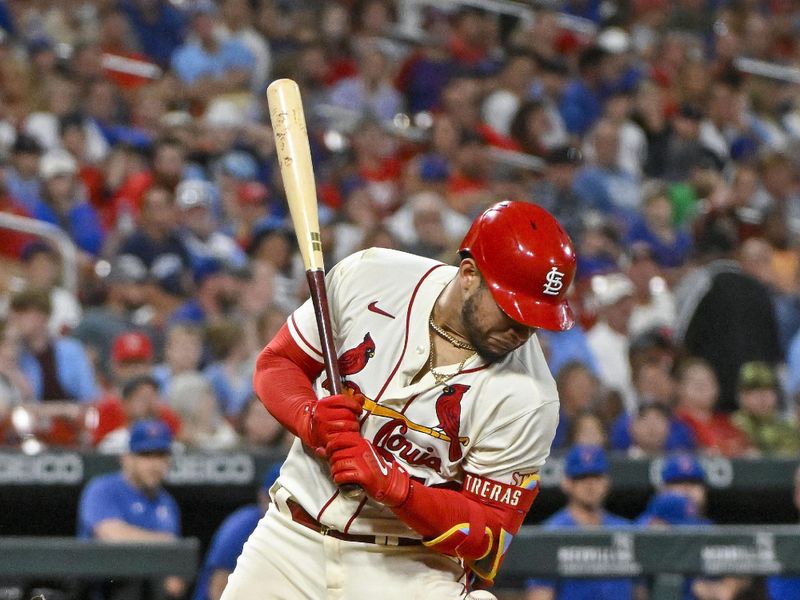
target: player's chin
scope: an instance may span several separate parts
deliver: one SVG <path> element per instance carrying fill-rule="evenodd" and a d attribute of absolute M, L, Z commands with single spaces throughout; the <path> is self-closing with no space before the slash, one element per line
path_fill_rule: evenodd
<path fill-rule="evenodd" d="M 487 338 L 476 345 L 476 350 L 483 360 L 490 363 L 495 363 L 504 359 L 515 348 L 511 348 L 491 338 Z"/>

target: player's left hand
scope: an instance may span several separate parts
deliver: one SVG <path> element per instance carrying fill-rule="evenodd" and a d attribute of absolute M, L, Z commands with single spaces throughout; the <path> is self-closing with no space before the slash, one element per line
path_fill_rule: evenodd
<path fill-rule="evenodd" d="M 366 440 L 358 433 L 347 432 L 332 436 L 327 445 L 326 449 L 333 478 L 338 485 L 355 484 L 361 487 L 369 496 L 387 506 L 396 506 L 403 503 L 408 495 L 410 487 L 410 478 L 406 471 L 394 462 L 386 461 L 370 442 Z"/>

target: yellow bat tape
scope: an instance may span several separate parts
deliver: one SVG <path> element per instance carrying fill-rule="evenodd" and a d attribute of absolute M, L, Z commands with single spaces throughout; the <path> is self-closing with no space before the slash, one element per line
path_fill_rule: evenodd
<path fill-rule="evenodd" d="M 444 441 L 450 442 L 451 438 L 443 431 L 415 423 L 398 411 L 376 403 L 369 398 L 365 398 L 363 405 L 364 409 L 370 413 L 378 416 L 401 420 L 406 424 L 408 428 Z M 469 437 L 463 436 L 458 438 L 461 445 L 467 445 L 469 442 Z"/>

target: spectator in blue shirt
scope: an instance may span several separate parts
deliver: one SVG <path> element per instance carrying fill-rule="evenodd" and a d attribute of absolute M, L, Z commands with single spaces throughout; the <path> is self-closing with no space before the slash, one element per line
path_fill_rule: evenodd
<path fill-rule="evenodd" d="M 607 512 L 603 507 L 610 485 L 608 460 L 602 448 L 595 446 L 574 446 L 564 460 L 564 477 L 560 486 L 567 497 L 567 506 L 549 518 L 543 525 L 547 529 L 569 528 L 576 529 L 598 527 L 617 527 L 630 525 L 627 520 Z M 532 579 L 527 582 L 526 600 L 631 600 L 634 594 L 634 582 L 628 578 L 590 578 L 584 579 Z"/>
<path fill-rule="evenodd" d="M 136 36 L 139 45 L 147 56 L 163 66 L 168 64 L 171 56 L 183 41 L 185 26 L 185 19 L 183 13 L 172 6 L 172 3 L 166 0 L 122 0 L 120 7 L 125 14 Z"/>
<path fill-rule="evenodd" d="M 192 600 L 219 600 L 225 588 L 229 575 L 233 571 L 244 544 L 265 513 L 270 503 L 269 489 L 278 477 L 280 465 L 276 465 L 266 471 L 257 495 L 257 503 L 247 505 L 240 508 L 228 516 L 217 529 L 212 539 L 194 590 Z"/>
<path fill-rule="evenodd" d="M 104 236 L 99 217 L 94 208 L 83 198 L 78 178 L 78 163 L 70 153 L 64 150 L 53 150 L 42 156 L 39 165 L 39 174 L 42 181 L 41 198 L 37 200 L 32 210 L 33 216 L 38 219 L 61 227 L 81 250 L 95 256 L 99 254 L 102 247 Z"/>
<path fill-rule="evenodd" d="M 686 496 L 694 502 L 701 514 L 705 513 L 707 501 L 706 476 L 705 470 L 697 457 L 689 452 L 676 452 L 666 457 L 660 472 L 661 480 L 659 491 L 675 493 Z"/>
<path fill-rule="evenodd" d="M 243 43 L 233 38 L 221 40 L 214 34 L 215 18 L 218 11 L 216 4 L 211 0 L 196 0 L 190 8 L 190 39 L 175 51 L 170 64 L 178 77 L 186 86 L 188 96 L 199 101 L 207 101 L 217 95 L 235 92 L 247 92 L 255 61 L 253 54 Z"/>
<path fill-rule="evenodd" d="M 659 492 L 651 498 L 645 510 L 634 522 L 638 525 L 643 525 L 649 527 L 663 528 L 675 525 L 700 525 L 707 524 L 706 520 L 700 517 L 697 506 L 691 498 L 683 495 L 671 492 Z"/>
<path fill-rule="evenodd" d="M 49 333 L 47 325 L 51 312 L 50 294 L 46 290 L 28 289 L 17 293 L 11 300 L 9 320 L 6 333 L 19 344 L 18 366 L 32 387 L 33 397 L 39 401 L 75 400 L 81 402 L 90 402 L 96 400 L 99 394 L 95 380 L 95 372 L 81 343 L 71 337 L 54 337 Z"/>
<path fill-rule="evenodd" d="M 169 470 L 172 439 L 170 428 L 161 420 L 141 420 L 130 429 L 129 452 L 121 457 L 121 471 L 95 477 L 87 484 L 80 498 L 78 512 L 78 536 L 83 539 L 93 539 L 111 542 L 160 542 L 174 540 L 181 536 L 180 513 L 176 501 L 162 486 Z M 108 582 L 103 591 L 106 600 L 124 597 L 124 593 L 133 594 L 131 582 Z M 167 577 L 164 581 L 164 591 L 169 598 L 181 598 L 185 590 L 185 582 L 178 577 Z"/>

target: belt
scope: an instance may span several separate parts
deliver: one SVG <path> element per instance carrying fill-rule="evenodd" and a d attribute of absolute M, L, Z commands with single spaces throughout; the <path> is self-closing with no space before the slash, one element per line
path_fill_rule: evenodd
<path fill-rule="evenodd" d="M 287 499 L 286 504 L 289 509 L 292 520 L 297 523 L 315 531 L 321 534 L 345 541 L 394 546 L 412 546 L 421 545 L 421 540 L 412 538 L 405 538 L 394 536 L 381 536 L 354 534 L 347 534 L 328 527 L 322 524 L 315 519 L 304 509 L 298 503 L 291 499 Z"/>

